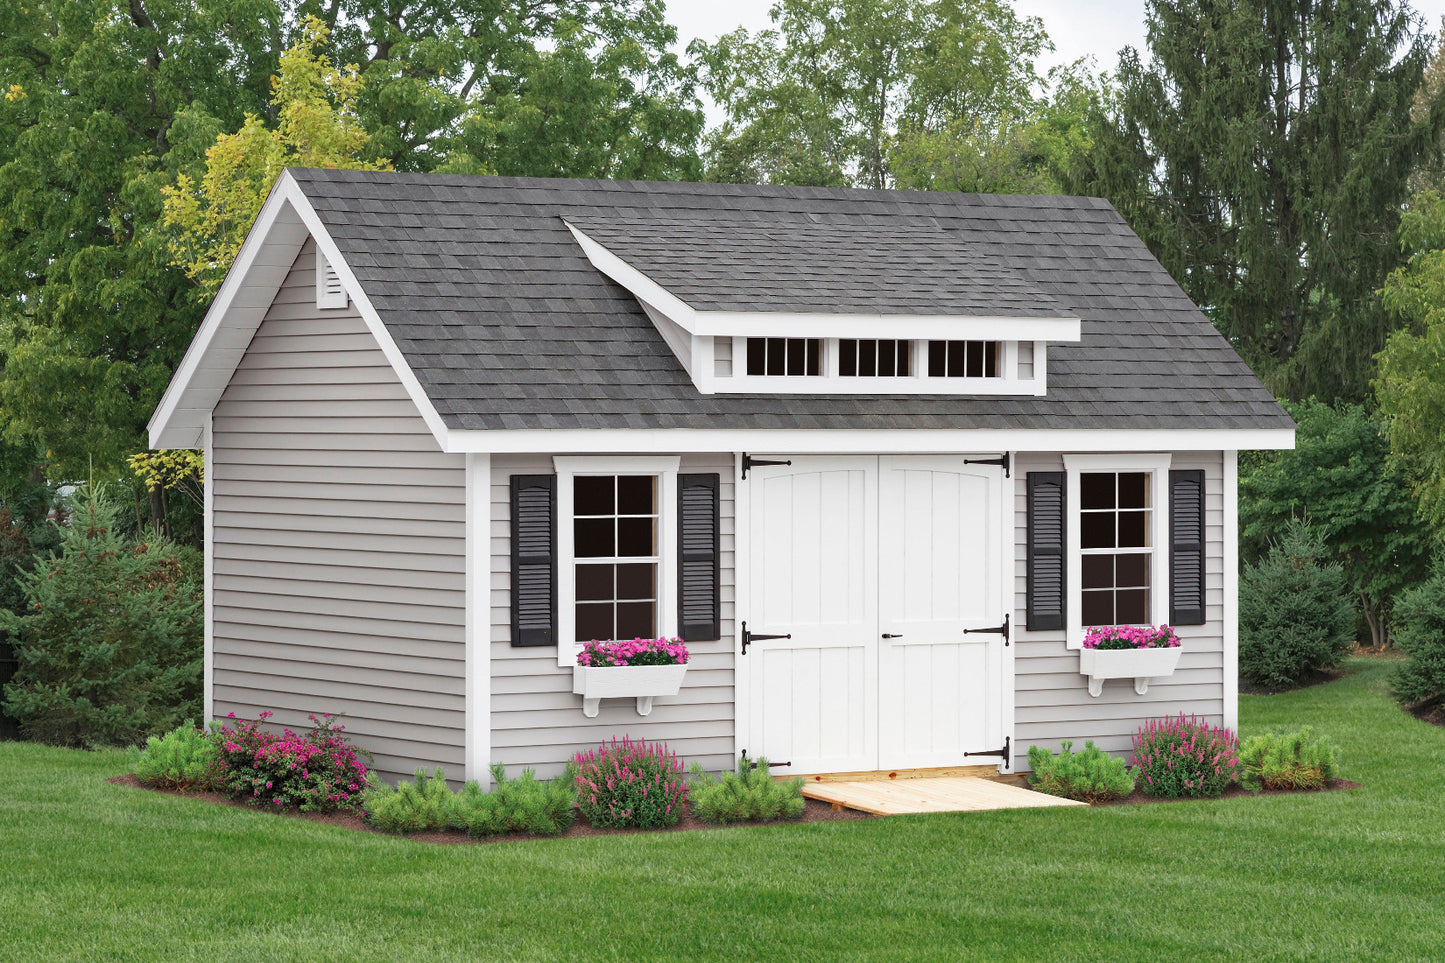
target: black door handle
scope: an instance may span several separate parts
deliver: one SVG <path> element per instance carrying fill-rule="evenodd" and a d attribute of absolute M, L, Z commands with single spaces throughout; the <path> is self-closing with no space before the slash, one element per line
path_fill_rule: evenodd
<path fill-rule="evenodd" d="M 900 638 L 903 636 L 901 634 L 891 633 L 883 633 L 882 636 L 883 639 L 889 639 Z"/>

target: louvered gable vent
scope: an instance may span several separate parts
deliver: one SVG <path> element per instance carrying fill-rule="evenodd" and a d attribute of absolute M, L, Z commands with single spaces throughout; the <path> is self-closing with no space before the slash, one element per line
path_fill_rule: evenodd
<path fill-rule="evenodd" d="M 720 616 L 720 565 L 719 474 L 683 474 L 678 476 L 679 521 L 678 622 L 681 637 L 688 642 L 717 640 L 721 637 Z"/>
<path fill-rule="evenodd" d="M 1026 627 L 1030 630 L 1050 630 L 1065 628 L 1066 598 L 1065 558 L 1066 506 L 1066 475 L 1062 472 L 1032 472 L 1027 474 L 1027 551 L 1026 574 L 1027 592 Z"/>
<path fill-rule="evenodd" d="M 348 296 L 336 271 L 318 247 L 316 254 L 316 295 L 318 308 L 344 308 L 348 306 Z"/>
<path fill-rule="evenodd" d="M 1205 623 L 1205 583 L 1204 472 L 1200 470 L 1172 470 L 1170 474 L 1170 514 L 1171 552 L 1170 557 L 1171 623 L 1175 625 L 1196 625 Z"/>
<path fill-rule="evenodd" d="M 556 475 L 512 475 L 511 480 L 511 530 L 512 646 L 548 646 L 556 644 L 557 603 L 556 594 L 557 573 L 556 560 Z"/>

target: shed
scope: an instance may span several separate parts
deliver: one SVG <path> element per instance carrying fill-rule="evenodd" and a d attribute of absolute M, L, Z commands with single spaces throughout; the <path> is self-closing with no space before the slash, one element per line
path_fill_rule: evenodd
<path fill-rule="evenodd" d="M 1237 703 L 1236 452 L 1293 446 L 1293 422 L 1107 202 L 1090 198 L 482 177 L 289 169 L 279 178 L 150 424 L 152 446 L 206 451 L 205 711 L 304 726 L 308 713 L 337 712 L 390 777 L 424 766 L 483 781 L 494 762 L 555 775 L 571 755 L 617 734 L 665 741 L 686 758 L 722 770 L 744 751 L 798 774 L 930 769 L 986 762 L 1008 772 L 1027 766 L 1027 746 L 1089 739 L 1117 753 L 1144 719 L 1185 711 L 1233 727 Z M 586 702 L 573 683 L 582 639 L 682 636 L 693 654 L 677 694 Z M 1119 680 L 1091 675 L 1080 643 L 1090 625 L 1172 623 L 1183 642 L 1171 671 Z"/>

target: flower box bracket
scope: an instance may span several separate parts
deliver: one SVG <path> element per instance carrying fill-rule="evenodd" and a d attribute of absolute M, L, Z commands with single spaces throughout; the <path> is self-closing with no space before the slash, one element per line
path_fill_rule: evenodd
<path fill-rule="evenodd" d="M 573 667 L 573 692 L 582 696 L 583 714 L 588 718 L 597 718 L 603 698 L 634 698 L 637 714 L 647 717 L 652 711 L 654 699 L 659 696 L 672 696 L 678 693 L 687 668 L 686 664 L 667 665 L 617 666 L 589 666 L 577 665 Z"/>
<path fill-rule="evenodd" d="M 1156 648 L 1104 650 L 1080 649 L 1080 673 L 1088 677 L 1088 687 L 1091 697 L 1101 697 L 1104 682 L 1110 679 L 1133 678 L 1135 692 L 1141 696 L 1147 693 L 1150 682 L 1171 676 L 1177 667 L 1182 650 L 1180 646 Z"/>

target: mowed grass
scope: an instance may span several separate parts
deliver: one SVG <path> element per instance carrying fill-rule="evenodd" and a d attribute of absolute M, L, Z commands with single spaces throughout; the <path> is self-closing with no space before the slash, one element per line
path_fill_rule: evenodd
<path fill-rule="evenodd" d="M 1356 659 L 1343 680 L 1289 695 L 1242 698 L 1243 730 L 1311 724 L 1343 745 L 1344 775 L 1365 785 L 1351 792 L 1092 809 L 1068 808 L 471 846 L 430 846 L 128 789 L 103 781 L 127 770 L 125 755 L 0 744 L 0 959 L 152 960 L 949 959 L 1205 960 L 1218 959 L 1439 959 L 1445 956 L 1445 732 L 1400 713 L 1384 692 L 1388 662 Z"/>

